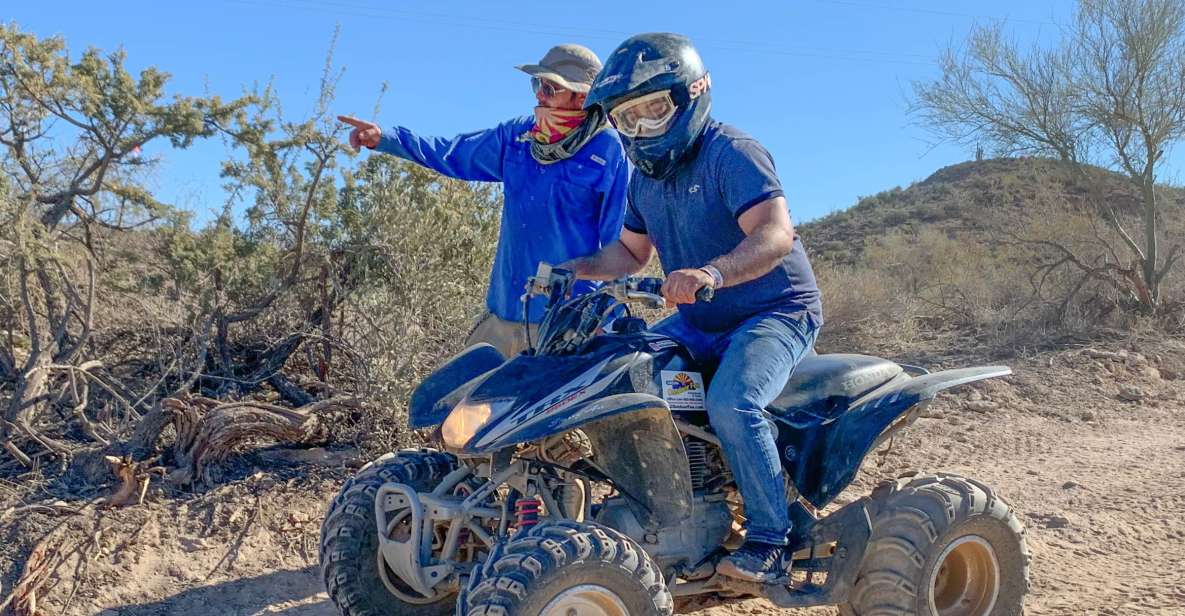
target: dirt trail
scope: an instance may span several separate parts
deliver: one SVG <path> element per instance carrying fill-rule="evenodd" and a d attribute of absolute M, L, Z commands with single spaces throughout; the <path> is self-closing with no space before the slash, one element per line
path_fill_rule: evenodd
<path fill-rule="evenodd" d="M 1185 614 L 1185 575 L 1181 570 L 1181 554 L 1185 553 L 1185 381 L 1180 371 L 1185 347 L 1173 344 L 1159 356 L 1097 354 L 1089 351 L 1064 352 L 1015 363 L 1017 376 L 940 400 L 896 442 L 879 467 L 874 455 L 849 495 L 864 495 L 876 481 L 910 470 L 943 470 L 970 475 L 996 488 L 1021 515 L 1033 555 L 1032 588 L 1025 612 L 1032 615 L 1131 614 Z M 104 516 L 105 531 L 100 550 L 78 576 L 67 576 L 44 601 L 53 614 L 62 612 L 74 578 L 80 581 L 64 614 L 200 615 L 284 614 L 290 616 L 335 616 L 335 611 L 322 590 L 316 565 L 317 528 L 325 505 L 344 473 L 330 477 L 293 479 L 282 483 L 261 474 L 184 503 L 160 503 Z M 701 611 L 706 616 L 781 614 L 815 616 L 836 613 L 831 609 L 780 611 L 758 599 Z"/>

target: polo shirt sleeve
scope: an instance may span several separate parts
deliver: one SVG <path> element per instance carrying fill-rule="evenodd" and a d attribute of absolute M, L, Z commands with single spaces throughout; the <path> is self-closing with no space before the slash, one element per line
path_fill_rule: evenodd
<path fill-rule="evenodd" d="M 616 155 L 609 158 L 609 164 L 606 168 L 605 172 L 608 185 L 603 192 L 602 207 L 599 225 L 599 246 L 603 248 L 611 244 L 619 238 L 622 227 L 626 206 L 626 194 L 629 181 L 629 169 L 627 160 L 620 152 L 620 147 L 617 141 L 613 141 L 614 147 L 618 148 Z"/>
<path fill-rule="evenodd" d="M 772 158 L 766 149 L 753 139 L 734 139 L 722 148 L 716 166 L 717 184 L 722 200 L 733 214 L 734 218 L 738 218 L 752 207 L 769 199 L 784 195 Z"/>
<path fill-rule="evenodd" d="M 640 234 L 647 234 L 647 231 L 644 220 L 634 203 L 631 191 L 627 192 L 626 208 L 623 227 L 632 232 Z"/>

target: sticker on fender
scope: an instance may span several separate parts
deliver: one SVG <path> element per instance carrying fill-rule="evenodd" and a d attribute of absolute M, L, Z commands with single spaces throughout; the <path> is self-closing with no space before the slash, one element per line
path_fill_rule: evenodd
<path fill-rule="evenodd" d="M 667 371 L 663 370 L 661 376 L 663 397 L 667 402 L 672 410 L 705 410 L 705 395 L 703 379 L 701 374 L 697 372 L 681 371 Z"/>

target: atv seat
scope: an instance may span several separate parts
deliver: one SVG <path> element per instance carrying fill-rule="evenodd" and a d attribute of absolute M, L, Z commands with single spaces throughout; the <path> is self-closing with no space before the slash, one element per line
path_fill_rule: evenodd
<path fill-rule="evenodd" d="M 867 392 L 893 379 L 904 372 L 902 367 L 895 363 L 881 358 L 855 354 L 825 354 L 807 356 L 799 363 L 781 394 L 766 409 L 776 417 L 794 424 L 813 424 L 832 419 L 847 409 L 850 402 Z"/>

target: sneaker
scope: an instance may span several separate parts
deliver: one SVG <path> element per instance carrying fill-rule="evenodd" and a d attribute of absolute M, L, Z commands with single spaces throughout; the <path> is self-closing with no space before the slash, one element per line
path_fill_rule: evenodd
<path fill-rule="evenodd" d="M 785 558 L 785 550 L 784 546 L 754 541 L 746 541 L 741 547 L 725 558 L 717 566 L 717 572 L 728 577 L 758 583 L 773 583 L 788 577 L 788 563 Z"/>

